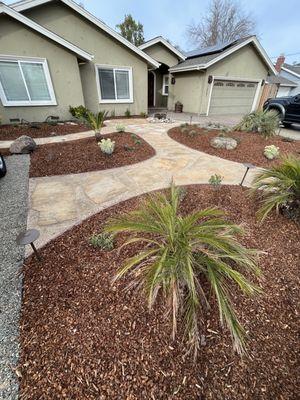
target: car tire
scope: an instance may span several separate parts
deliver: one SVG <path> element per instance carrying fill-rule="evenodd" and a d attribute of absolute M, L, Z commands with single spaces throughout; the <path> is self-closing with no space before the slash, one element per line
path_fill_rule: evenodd
<path fill-rule="evenodd" d="M 7 171 L 5 161 L 2 155 L 0 153 L 0 178 L 4 177 L 5 176 Z"/>
<path fill-rule="evenodd" d="M 282 122 L 282 123 L 285 129 L 286 128 L 290 128 L 292 124 L 290 123 Z"/>

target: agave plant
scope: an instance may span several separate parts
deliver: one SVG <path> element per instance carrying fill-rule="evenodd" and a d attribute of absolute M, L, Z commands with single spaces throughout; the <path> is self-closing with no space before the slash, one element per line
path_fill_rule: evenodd
<path fill-rule="evenodd" d="M 244 116 L 240 123 L 234 127 L 234 130 L 250 132 L 257 132 L 261 134 L 264 138 L 268 138 L 273 136 L 277 134 L 278 129 L 280 120 L 277 111 L 273 110 L 259 110 Z"/>
<path fill-rule="evenodd" d="M 130 287 L 134 286 L 138 289 L 142 288 L 147 297 L 150 310 L 161 292 L 164 300 L 173 325 L 172 335 L 175 339 L 178 318 L 182 318 L 188 343 L 189 349 L 193 349 L 196 356 L 199 345 L 199 325 L 198 318 L 202 308 L 209 308 L 209 301 L 203 284 L 207 280 L 219 307 L 221 325 L 225 321 L 232 335 L 234 347 L 240 354 L 246 350 L 245 332 L 236 315 L 230 296 L 230 285 L 235 285 L 246 295 L 252 295 L 260 290 L 242 274 L 251 271 L 258 275 L 259 271 L 256 263 L 257 251 L 246 248 L 238 242 L 236 235 L 242 234 L 242 228 L 223 219 L 223 211 L 213 208 L 203 209 L 184 216 L 179 213 L 180 191 L 172 185 L 169 196 L 160 193 L 149 197 L 138 210 L 119 216 L 107 223 L 106 231 L 115 233 L 122 232 L 127 232 L 131 234 L 123 246 L 139 242 L 144 243 L 144 248 L 132 257 L 128 259 L 115 276 L 114 281 L 128 273 L 131 278 Z"/>
<path fill-rule="evenodd" d="M 258 215 L 261 220 L 265 219 L 272 209 L 276 209 L 277 213 L 280 209 L 288 210 L 297 217 L 297 214 L 300 218 L 300 157 L 289 155 L 282 158 L 281 163 L 268 169 L 265 169 L 258 173 L 254 178 L 251 191 L 253 193 L 258 193 L 261 197 L 261 207 L 258 212 Z"/>
<path fill-rule="evenodd" d="M 86 119 L 89 125 L 95 132 L 96 139 L 98 140 L 101 138 L 101 134 L 100 134 L 102 126 L 103 126 L 104 120 L 107 116 L 108 112 L 106 111 L 99 111 L 99 112 L 95 114 L 89 111 L 88 110 L 86 117 Z"/>

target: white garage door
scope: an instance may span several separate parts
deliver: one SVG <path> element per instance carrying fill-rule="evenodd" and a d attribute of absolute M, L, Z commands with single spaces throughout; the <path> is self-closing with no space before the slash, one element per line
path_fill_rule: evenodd
<path fill-rule="evenodd" d="M 210 104 L 209 113 L 210 115 L 243 114 L 250 112 L 252 107 L 257 87 L 257 82 L 232 81 L 226 80 L 214 80 L 213 85 Z"/>

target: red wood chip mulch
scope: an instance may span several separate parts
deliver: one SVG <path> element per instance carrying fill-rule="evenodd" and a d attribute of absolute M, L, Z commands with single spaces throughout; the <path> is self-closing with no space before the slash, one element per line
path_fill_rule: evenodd
<path fill-rule="evenodd" d="M 294 153 L 299 154 L 300 152 L 300 141 L 288 142 L 282 137 L 277 136 L 267 139 L 256 133 L 240 132 L 230 132 L 226 134 L 226 136 L 237 139 L 238 144 L 235 150 L 215 149 L 210 145 L 210 141 L 213 137 L 217 136 L 222 132 L 219 130 L 207 130 L 194 125 L 186 126 L 186 131 L 182 132 L 180 127 L 171 128 L 168 133 L 171 138 L 187 146 L 200 151 L 223 158 L 234 161 L 245 163 L 251 163 L 258 166 L 265 167 L 271 166 L 279 162 L 279 159 L 269 160 L 262 154 L 266 145 L 274 145 L 280 149 L 280 154 Z M 191 136 L 187 133 L 192 130 L 197 132 L 196 136 Z"/>
<path fill-rule="evenodd" d="M 84 124 L 80 123 L 75 125 L 66 123 L 62 124 L 53 125 L 45 123 L 35 125 L 39 127 L 31 127 L 28 125 L 0 125 L 0 140 L 14 140 L 19 137 L 23 135 L 29 136 L 32 138 L 41 138 L 46 137 L 59 136 L 68 134 L 81 132 L 91 130 L 91 128 Z"/>
<path fill-rule="evenodd" d="M 36 177 L 67 174 L 79 173 L 112 168 L 133 164 L 147 159 L 155 155 L 155 150 L 145 141 L 139 137 L 127 132 L 113 133 L 103 137 L 110 138 L 115 141 L 115 149 L 112 155 L 107 155 L 102 152 L 94 137 L 59 143 L 55 143 L 38 146 L 36 150 L 31 154 L 30 177 Z"/>
<path fill-rule="evenodd" d="M 108 217 L 133 209 L 137 206 L 141 198 L 135 198 L 98 213 L 45 246 L 41 251 L 43 260 L 40 264 L 31 256 L 24 265 L 24 289 L 20 328 L 21 354 L 19 370 L 21 374 L 20 391 L 22 400 L 93 399 L 124 399 L 239 400 L 244 399 L 295 400 L 299 393 L 299 371 L 296 364 L 299 359 L 299 343 L 297 333 L 299 326 L 299 277 L 300 255 L 299 247 L 300 227 L 281 216 L 271 215 L 262 225 L 258 224 L 255 215 L 256 208 L 253 200 L 246 196 L 246 190 L 239 187 L 223 186 L 218 190 L 205 186 L 190 186 L 182 205 L 182 211 L 186 212 L 208 206 L 217 206 L 225 210 L 229 218 L 237 223 L 244 223 L 247 233 L 241 240 L 245 245 L 265 251 L 260 260 L 263 276 L 260 283 L 265 292 L 254 299 L 246 299 L 233 291 L 234 302 L 241 321 L 249 333 L 249 357 L 240 358 L 233 352 L 229 331 L 220 329 L 217 308 L 213 306 L 211 312 L 201 317 L 202 344 L 196 365 L 185 352 L 181 326 L 176 342 L 171 340 L 171 327 L 161 305 L 150 313 L 147 308 L 147 300 L 141 295 L 123 291 L 128 279 L 111 286 L 111 279 L 124 260 L 138 249 L 133 245 L 118 252 L 117 248 L 108 253 L 91 247 L 87 241 L 91 234 L 99 231 Z M 117 246 L 124 242 L 124 235 L 118 237 Z"/>

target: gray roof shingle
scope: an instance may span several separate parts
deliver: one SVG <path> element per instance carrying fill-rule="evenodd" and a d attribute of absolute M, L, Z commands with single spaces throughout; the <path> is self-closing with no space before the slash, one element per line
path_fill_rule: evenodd
<path fill-rule="evenodd" d="M 268 83 L 275 84 L 279 84 L 285 86 L 297 87 L 297 84 L 294 82 L 281 76 L 277 75 L 278 76 L 271 76 L 267 78 Z"/>

